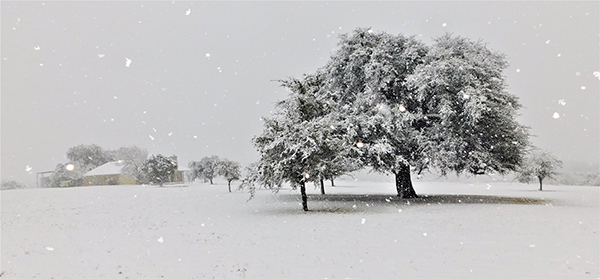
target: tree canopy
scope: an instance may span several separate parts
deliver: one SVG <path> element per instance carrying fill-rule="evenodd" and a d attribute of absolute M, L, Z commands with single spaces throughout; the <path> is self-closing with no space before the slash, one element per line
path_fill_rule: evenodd
<path fill-rule="evenodd" d="M 164 156 L 160 154 L 154 155 L 153 153 L 150 157 L 141 168 L 142 172 L 151 182 L 159 184 L 162 187 L 165 182 L 168 182 L 170 177 L 177 171 L 178 165 L 176 161 L 170 158 Z"/>

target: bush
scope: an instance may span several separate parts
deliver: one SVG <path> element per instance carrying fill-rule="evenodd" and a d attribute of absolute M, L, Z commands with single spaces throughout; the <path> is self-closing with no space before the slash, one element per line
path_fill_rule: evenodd
<path fill-rule="evenodd" d="M 26 185 L 13 180 L 9 180 L 7 181 L 3 181 L 1 184 L 1 190 L 21 189 L 26 188 Z"/>

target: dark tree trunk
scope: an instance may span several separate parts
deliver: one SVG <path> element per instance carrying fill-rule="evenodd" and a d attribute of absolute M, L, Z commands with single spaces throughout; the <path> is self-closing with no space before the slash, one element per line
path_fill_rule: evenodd
<path fill-rule="evenodd" d="M 410 166 L 406 165 L 401 168 L 400 172 L 395 173 L 395 179 L 398 197 L 405 199 L 418 198 L 418 197 L 412 185 L 410 169 Z"/>
<path fill-rule="evenodd" d="M 540 176 L 538 176 L 539 183 L 539 187 L 540 185 L 539 191 L 542 191 L 542 182 L 543 178 Z"/>
<path fill-rule="evenodd" d="M 228 183 L 228 187 L 230 194 L 232 192 L 231 189 L 231 182 L 229 179 Z"/>
<path fill-rule="evenodd" d="M 210 184 L 213 185 L 213 179 L 211 178 L 209 178 Z"/>
<path fill-rule="evenodd" d="M 335 187 L 334 180 L 335 179 L 330 179 L 331 181 L 331 186 L 334 187 Z"/>
<path fill-rule="evenodd" d="M 320 178 L 320 182 L 321 192 L 322 195 L 325 195 L 324 180 L 323 178 Z"/>
<path fill-rule="evenodd" d="M 307 201 L 307 197 L 305 183 L 301 181 L 300 186 L 302 200 L 302 204 L 303 208 L 304 211 L 308 211 Z"/>

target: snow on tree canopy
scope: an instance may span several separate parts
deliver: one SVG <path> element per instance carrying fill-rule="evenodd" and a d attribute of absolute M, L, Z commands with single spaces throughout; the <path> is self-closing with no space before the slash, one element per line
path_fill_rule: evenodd
<path fill-rule="evenodd" d="M 378 172 L 395 174 L 398 196 L 406 198 L 416 197 L 410 178 L 411 168 L 419 173 L 428 168 L 436 168 L 444 174 L 450 171 L 478 174 L 513 171 L 521 162 L 525 148 L 529 145 L 527 128 L 516 121 L 517 111 L 520 107 L 517 96 L 507 92 L 503 72 L 509 64 L 503 54 L 490 51 L 483 43 L 448 34 L 435 39 L 433 46 L 427 46 L 413 37 L 376 32 L 368 28 L 360 28 L 341 36 L 338 47 L 325 66 L 301 80 L 292 79 L 282 84 L 291 91 L 290 97 L 278 103 L 278 110 L 272 118 L 264 118 L 264 132 L 253 140 L 261 156 L 261 162 L 282 175 L 283 179 L 302 187 L 307 180 L 302 174 L 310 174 L 310 178 L 319 177 L 324 162 L 340 158 L 355 162 L 358 167 L 369 166 Z"/>

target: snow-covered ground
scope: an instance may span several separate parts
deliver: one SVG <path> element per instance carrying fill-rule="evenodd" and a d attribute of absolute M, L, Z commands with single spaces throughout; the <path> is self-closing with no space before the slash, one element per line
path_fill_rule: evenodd
<path fill-rule="evenodd" d="M 253 277 L 336 278 L 462 277 L 478 278 L 501 277 L 557 277 L 596 278 L 600 276 L 599 187 L 546 186 L 543 192 L 536 191 L 537 184 L 415 182 L 415 188 L 422 198 L 409 201 L 397 200 L 393 183 L 339 180 L 335 189 L 327 184 L 327 195 L 323 196 L 310 184 L 308 191 L 310 212 L 302 212 L 298 192 L 285 188 L 275 195 L 268 190 L 259 190 L 255 199 L 247 202 L 248 193 L 228 193 L 226 183 L 219 181 L 217 185 L 194 183 L 190 187 L 104 186 L 57 189 L 28 189 L 1 191 L 1 272 L 3 278 L 99 277 L 120 278 L 132 277 L 173 278 L 193 277 L 224 278 Z"/>

